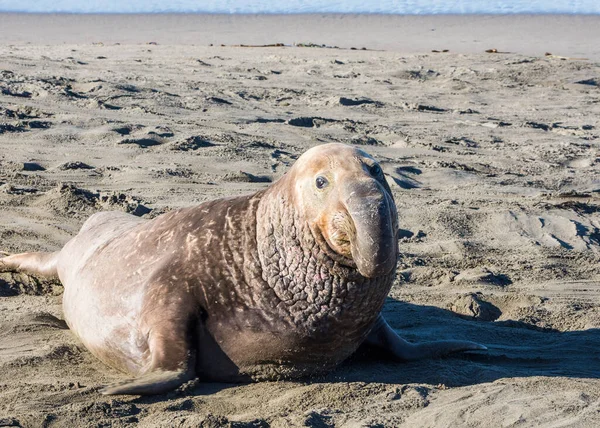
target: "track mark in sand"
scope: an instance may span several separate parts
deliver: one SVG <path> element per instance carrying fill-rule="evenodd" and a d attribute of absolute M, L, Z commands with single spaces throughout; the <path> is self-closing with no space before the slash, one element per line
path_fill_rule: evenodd
<path fill-rule="evenodd" d="M 247 123 L 257 123 L 261 124 L 268 123 L 283 123 L 287 122 L 283 119 L 275 118 L 272 119 L 268 118 L 262 118 L 260 117 L 253 120 L 251 120 Z"/>
<path fill-rule="evenodd" d="M 8 108 L 0 107 L 0 115 L 4 116 L 11 119 L 17 119 L 21 120 L 26 119 L 36 119 L 50 117 L 54 115 L 51 113 L 46 113 L 39 110 L 33 107 L 27 106 L 17 106 L 19 107 Z"/>
<path fill-rule="evenodd" d="M 272 160 L 271 170 L 276 173 L 281 164 L 287 168 L 298 158 L 298 156 L 288 151 L 279 149 L 276 149 L 271 152 L 270 156 Z"/>
<path fill-rule="evenodd" d="M 25 321 L 29 321 L 30 324 L 34 324 L 40 326 L 56 329 L 68 330 L 69 328 L 65 320 L 57 318 L 57 317 L 47 312 L 40 312 L 38 313 L 31 314 L 23 318 Z"/>
<path fill-rule="evenodd" d="M 229 101 L 219 97 L 210 96 L 212 97 L 207 97 L 206 100 L 211 102 L 215 104 L 230 105 L 232 105 L 232 102 Z"/>
<path fill-rule="evenodd" d="M 0 122 L 0 134 L 7 133 L 12 133 L 25 132 L 26 130 L 22 125 L 2 124 Z"/>
<path fill-rule="evenodd" d="M 47 169 L 44 167 L 36 162 L 24 162 L 23 165 L 22 170 L 28 172 L 33 172 L 44 171 Z"/>
<path fill-rule="evenodd" d="M 21 295 L 32 295 L 36 296 L 45 295 L 57 295 L 62 293 L 62 286 L 58 280 L 52 280 L 44 279 L 22 273 L 5 272 L 0 274 L 0 297 L 11 297 Z"/>
<path fill-rule="evenodd" d="M 11 88 L 2 87 L 1 89 L 0 87 L 0 92 L 3 96 L 4 95 L 23 98 L 31 98 L 33 94 L 31 92 L 27 91 L 17 91 Z"/>
<path fill-rule="evenodd" d="M 175 142 L 169 147 L 171 150 L 188 151 L 192 151 L 204 148 L 213 147 L 217 145 L 213 143 L 208 139 L 200 136 L 192 136 L 184 140 Z"/>
<path fill-rule="evenodd" d="M 577 84 L 585 85 L 589 86 L 600 87 L 600 78 L 589 78 L 591 79 L 586 79 L 575 82 Z"/>
<path fill-rule="evenodd" d="M 381 141 L 375 138 L 368 135 L 364 135 L 360 136 L 355 136 L 351 138 L 348 142 L 348 143 L 357 145 L 366 146 L 384 146 L 385 144 Z"/>
<path fill-rule="evenodd" d="M 476 148 L 480 145 L 475 141 L 473 140 L 463 136 L 459 137 L 453 137 L 444 141 L 447 143 L 466 147 L 471 148 Z"/>
<path fill-rule="evenodd" d="M 546 298 L 550 298 L 556 301 L 565 302 L 574 302 L 584 303 L 582 302 L 596 303 L 600 298 L 600 281 L 594 280 L 563 280 L 559 281 L 547 281 L 540 283 L 524 285 L 520 285 L 520 288 L 528 293 Z"/>
<path fill-rule="evenodd" d="M 332 120 L 330 119 L 326 119 L 318 117 L 298 117 L 287 120 L 288 125 L 299 127 L 317 127 L 319 123 L 324 123 Z"/>
<path fill-rule="evenodd" d="M 133 132 L 138 131 L 144 128 L 145 128 L 145 126 L 140 124 L 134 124 L 130 125 L 120 126 L 112 129 L 112 130 L 120 135 L 129 135 Z"/>
<path fill-rule="evenodd" d="M 340 97 L 339 100 L 339 104 L 343 106 L 351 106 L 370 105 L 374 105 L 378 107 L 384 106 L 382 102 L 375 101 L 369 98 L 352 98 Z"/>
<path fill-rule="evenodd" d="M 95 169 L 95 167 L 80 161 L 70 161 L 60 165 L 58 168 L 60 170 L 68 170 Z"/>
<path fill-rule="evenodd" d="M 23 121 L 18 121 L 13 124 L 7 123 L 0 123 L 0 134 L 7 133 L 16 133 L 25 132 L 29 131 L 33 129 L 47 129 L 51 127 L 52 123 L 47 121 L 31 120 L 27 120 Z"/>
<path fill-rule="evenodd" d="M 38 198 L 33 204 L 36 206 L 51 210 L 61 215 L 68 215 L 72 217 L 86 217 L 95 212 L 103 210 L 121 210 L 137 216 L 142 216 L 150 213 L 153 210 L 144 205 L 138 198 L 121 193 L 97 193 L 69 184 L 62 183 Z"/>
<path fill-rule="evenodd" d="M 364 123 L 350 119 L 345 119 L 341 120 L 314 116 L 302 116 L 300 117 L 290 118 L 285 122 L 289 125 L 297 127 L 313 128 L 317 128 L 324 125 L 329 124 L 336 124 L 341 125 L 347 130 L 351 132 L 356 132 L 355 125 L 364 125 Z"/>
<path fill-rule="evenodd" d="M 500 308 L 485 300 L 482 293 L 469 293 L 458 297 L 450 306 L 450 308 L 453 312 L 471 319 L 482 321 L 496 321 L 502 314 Z"/>
<path fill-rule="evenodd" d="M 459 285 L 476 284 L 488 285 L 500 287 L 504 287 L 513 283 L 513 282 L 508 275 L 494 272 L 486 267 L 476 267 L 478 268 L 468 269 L 461 272 L 452 277 L 452 282 Z"/>
<path fill-rule="evenodd" d="M 440 73 L 434 70 L 428 69 L 426 70 L 402 70 L 391 75 L 393 77 L 398 78 L 404 80 L 413 80 L 426 81 L 440 76 Z"/>
<path fill-rule="evenodd" d="M 403 189 L 414 189 L 422 187 L 422 183 L 415 179 L 409 176 L 412 175 L 416 175 L 413 171 L 418 170 L 420 175 L 420 170 L 416 169 L 417 168 L 412 169 L 404 167 L 397 167 L 391 172 L 386 172 L 386 176 L 392 179 L 394 184 Z M 384 164 L 384 171 L 387 169 Z"/>
<path fill-rule="evenodd" d="M 449 111 L 447 109 L 434 106 L 430 105 L 415 103 L 404 103 L 400 106 L 405 110 L 413 110 L 421 112 L 441 113 Z"/>
<path fill-rule="evenodd" d="M 552 127 L 553 126 L 542 123 L 530 121 L 528 121 L 523 124 L 524 127 L 528 127 L 536 129 L 540 129 L 545 131 L 549 131 Z"/>
<path fill-rule="evenodd" d="M 262 175 L 255 175 L 244 171 L 240 171 L 236 173 L 228 173 L 223 176 L 223 181 L 228 182 L 237 182 L 258 183 L 269 183 L 273 181 L 271 177 L 266 176 Z"/>
<path fill-rule="evenodd" d="M 121 140 L 118 144 L 125 145 L 136 145 L 142 148 L 146 148 L 163 144 L 163 141 L 157 138 L 149 137 L 144 138 L 129 138 Z"/>

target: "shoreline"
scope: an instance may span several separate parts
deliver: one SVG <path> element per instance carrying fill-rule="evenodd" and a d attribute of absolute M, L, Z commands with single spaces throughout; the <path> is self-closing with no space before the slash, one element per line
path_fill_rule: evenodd
<path fill-rule="evenodd" d="M 594 41 L 600 40 L 600 15 L 444 15 L 324 14 L 256 15 L 190 14 L 52 14 L 0 13 L 0 27 L 5 30 L 0 35 L 0 45 L 44 44 L 84 44 L 101 42 L 105 44 L 145 44 L 151 42 L 166 45 L 247 45 L 311 43 L 351 48 L 392 51 L 404 54 L 424 53 L 447 49 L 452 53 L 466 54 L 483 52 L 488 49 L 541 57 L 546 52 L 566 56 L 583 57 L 600 61 L 600 45 Z"/>

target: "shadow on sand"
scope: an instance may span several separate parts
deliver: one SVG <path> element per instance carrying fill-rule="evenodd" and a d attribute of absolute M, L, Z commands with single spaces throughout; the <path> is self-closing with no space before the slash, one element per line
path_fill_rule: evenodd
<path fill-rule="evenodd" d="M 374 382 L 388 384 L 442 384 L 449 387 L 464 386 L 494 381 L 502 378 L 542 376 L 584 378 L 600 378 L 600 329 L 564 332 L 550 329 L 542 329 L 526 323 L 515 321 L 501 321 L 489 322 L 466 319 L 451 311 L 431 306 L 416 305 L 388 298 L 383 310 L 384 317 L 401 336 L 412 342 L 452 339 L 471 340 L 485 345 L 490 349 L 486 352 L 473 352 L 457 354 L 442 358 L 412 362 L 395 362 L 379 350 L 364 347 L 337 369 L 327 375 L 303 379 L 302 382 L 328 383 L 333 382 Z M 208 395 L 239 384 L 206 382 L 200 380 L 195 386 L 186 391 L 184 395 Z M 141 402 L 160 401 L 161 397 L 140 397 Z"/>
<path fill-rule="evenodd" d="M 452 355 L 445 358 L 407 363 L 400 363 L 388 360 L 380 351 L 372 349 L 362 349 L 339 369 L 324 378 L 328 381 L 360 381 L 390 383 L 419 383 L 442 384 L 449 386 L 462 386 L 494 381 L 500 378 L 542 376 L 584 378 L 600 378 L 600 329 L 563 332 L 551 329 L 543 329 L 520 321 L 499 321 L 489 322 L 466 319 L 451 311 L 431 306 L 416 305 L 388 298 L 383 310 L 384 316 L 392 327 L 403 337 L 412 342 L 452 339 L 471 340 L 485 345 L 490 349 L 486 352 L 472 352 Z"/>

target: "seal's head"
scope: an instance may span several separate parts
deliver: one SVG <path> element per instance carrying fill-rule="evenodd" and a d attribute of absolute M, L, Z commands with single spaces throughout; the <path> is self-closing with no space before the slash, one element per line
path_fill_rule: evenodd
<path fill-rule="evenodd" d="M 306 152 L 297 160 L 289 174 L 295 184 L 293 201 L 295 208 L 307 222 L 316 241 L 331 258 L 342 264 L 356 268 L 362 276 L 373 278 L 388 274 L 395 269 L 397 258 L 397 211 L 392 195 L 381 168 L 377 162 L 365 152 L 344 144 L 327 144 L 312 148 Z"/>

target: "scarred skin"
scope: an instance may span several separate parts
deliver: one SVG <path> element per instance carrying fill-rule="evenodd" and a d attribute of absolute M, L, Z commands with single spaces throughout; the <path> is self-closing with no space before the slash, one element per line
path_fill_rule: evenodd
<path fill-rule="evenodd" d="M 406 360 L 441 355 L 451 352 L 486 348 L 471 342 L 452 341 L 413 345 L 400 339 L 379 314 L 394 279 L 397 256 L 397 214 L 391 192 L 377 163 L 365 153 L 345 145 L 329 144 L 307 151 L 284 177 L 266 189 L 247 196 L 220 199 L 168 213 L 149 221 L 119 212 L 96 213 L 85 223 L 80 232 L 57 253 L 27 253 L 0 259 L 0 270 L 18 270 L 45 275 L 57 275 L 65 286 L 63 306 L 66 323 L 90 351 L 105 363 L 138 378 L 103 390 L 106 394 L 149 394 L 165 392 L 197 376 L 204 380 L 229 381 L 273 379 L 310 375 L 333 368 L 365 343 L 388 349 L 393 356 Z M 327 183 L 321 188 L 317 185 L 319 176 Z"/>

